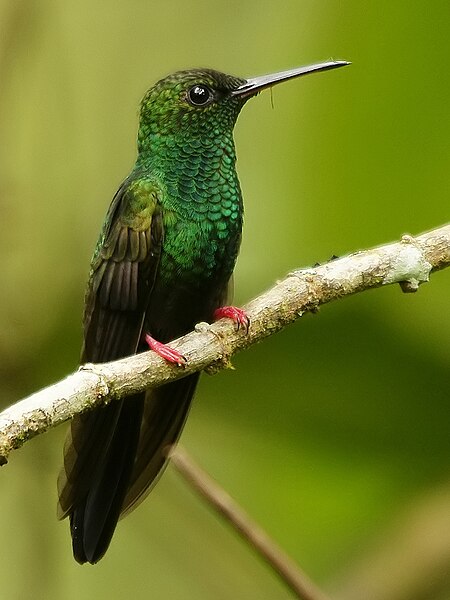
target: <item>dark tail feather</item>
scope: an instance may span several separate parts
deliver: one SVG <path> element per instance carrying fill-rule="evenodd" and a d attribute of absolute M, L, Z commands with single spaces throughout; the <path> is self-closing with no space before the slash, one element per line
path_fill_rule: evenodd
<path fill-rule="evenodd" d="M 198 372 L 190 376 L 138 395 L 131 397 L 75 419 L 72 425 L 72 432 L 65 449 L 65 464 L 59 479 L 59 515 L 61 519 L 70 514 L 70 520 L 74 557 L 80 563 L 95 563 L 101 559 L 109 545 L 119 518 L 131 512 L 148 494 L 167 465 L 167 449 L 178 440 L 186 419 L 199 376 Z"/>
<path fill-rule="evenodd" d="M 170 383 L 147 392 L 142 421 L 141 434 L 135 462 L 127 493 L 123 504 L 121 517 L 125 516 L 137 507 L 147 496 L 162 474 L 168 462 L 167 452 L 170 447 L 178 441 L 187 417 L 199 377 L 199 372 L 184 378 Z"/>
<path fill-rule="evenodd" d="M 143 408 L 144 394 L 123 400 L 118 420 L 108 448 L 91 481 L 88 493 L 82 501 L 76 504 L 70 518 L 74 557 L 80 563 L 89 562 L 93 564 L 100 560 L 108 548 L 116 526 L 127 491 L 137 450 Z M 90 455 L 93 461 L 97 457 Z"/>

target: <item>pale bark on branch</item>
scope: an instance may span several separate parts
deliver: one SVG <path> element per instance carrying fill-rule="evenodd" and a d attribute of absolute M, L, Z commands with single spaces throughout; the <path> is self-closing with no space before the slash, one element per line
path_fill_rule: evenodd
<path fill-rule="evenodd" d="M 450 224 L 415 237 L 405 235 L 399 242 L 356 253 L 316 267 L 295 271 L 249 303 L 244 307 L 251 321 L 250 331 L 237 330 L 231 321 L 223 320 L 211 325 L 200 323 L 195 330 L 171 344 L 189 360 L 184 369 L 168 364 L 151 351 L 110 363 L 87 365 L 65 379 L 30 396 L 0 413 L 0 465 L 5 464 L 11 451 L 21 446 L 25 441 L 69 419 L 78 413 L 92 409 L 128 395 L 177 379 L 199 370 L 217 371 L 229 365 L 230 357 L 235 353 L 275 333 L 307 312 L 315 310 L 321 305 L 345 296 L 389 284 L 400 283 L 404 292 L 415 292 L 420 284 L 427 281 L 431 272 L 450 266 Z"/>

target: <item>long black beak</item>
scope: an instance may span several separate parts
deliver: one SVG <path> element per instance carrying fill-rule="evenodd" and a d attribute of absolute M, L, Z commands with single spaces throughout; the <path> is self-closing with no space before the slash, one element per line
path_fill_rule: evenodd
<path fill-rule="evenodd" d="M 350 62 L 344 61 L 329 61 L 306 66 L 300 67 L 285 71 L 249 79 L 235 90 L 231 92 L 232 96 L 246 97 L 255 95 L 261 91 L 282 82 L 304 75 L 315 72 L 333 69 L 351 64 Z"/>

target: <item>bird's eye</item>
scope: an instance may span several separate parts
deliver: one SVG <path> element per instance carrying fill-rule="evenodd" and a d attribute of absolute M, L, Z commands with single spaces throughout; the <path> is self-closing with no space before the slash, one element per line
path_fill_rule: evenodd
<path fill-rule="evenodd" d="M 203 85 L 194 85 L 188 92 L 187 96 L 188 100 L 192 105 L 197 106 L 203 106 L 209 103 L 213 99 L 213 95 L 211 90 L 207 87 Z"/>

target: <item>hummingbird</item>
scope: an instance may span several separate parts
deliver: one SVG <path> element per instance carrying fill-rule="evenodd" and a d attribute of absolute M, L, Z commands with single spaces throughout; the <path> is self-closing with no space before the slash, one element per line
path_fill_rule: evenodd
<path fill-rule="evenodd" d="M 151 349 L 168 361 L 182 367 L 187 359 L 170 347 L 170 341 L 189 332 L 199 322 L 231 317 L 238 327 L 248 328 L 250 323 L 245 312 L 231 305 L 232 275 L 240 246 L 243 217 L 243 200 L 235 166 L 236 160 L 233 132 L 238 115 L 246 102 L 264 89 L 306 74 L 333 69 L 350 64 L 345 61 L 328 61 L 246 80 L 209 69 L 196 69 L 177 72 L 162 79 L 147 91 L 141 103 L 137 141 L 137 158 L 134 166 L 113 197 L 93 255 L 85 298 L 84 335 L 81 364 L 111 361 Z M 132 511 L 148 495 L 168 461 L 168 449 L 177 442 L 186 420 L 199 377 L 198 373 L 73 417 L 64 448 L 64 464 L 58 479 L 58 515 L 61 519 L 69 516 L 74 558 L 81 564 L 98 562 L 107 550 L 119 519 Z"/>

